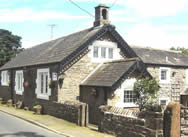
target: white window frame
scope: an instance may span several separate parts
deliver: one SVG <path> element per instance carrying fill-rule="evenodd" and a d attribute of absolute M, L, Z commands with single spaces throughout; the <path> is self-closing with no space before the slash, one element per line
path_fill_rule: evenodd
<path fill-rule="evenodd" d="M 48 81 L 47 85 L 51 80 L 50 75 L 49 68 L 44 68 L 46 69 L 37 69 L 37 75 L 36 84 L 36 88 L 35 92 L 37 96 L 38 100 L 39 99 L 49 100 L 49 96 L 51 96 L 51 88 L 50 88 L 48 84 L 47 86 L 47 93 L 43 92 L 41 92 L 41 81 L 40 77 L 42 73 L 47 73 L 48 75 Z"/>
<path fill-rule="evenodd" d="M 171 77 L 171 69 L 167 67 L 160 67 L 159 78 L 160 83 L 162 83 L 166 84 L 170 83 Z M 161 77 L 161 73 L 164 69 L 166 72 L 166 80 L 162 80 Z"/>
<path fill-rule="evenodd" d="M 9 86 L 9 78 L 8 71 L 1 71 L 1 85 L 4 86 Z"/>
<path fill-rule="evenodd" d="M 161 100 L 165 100 L 166 102 L 166 104 L 167 106 L 170 101 L 171 100 L 167 97 L 162 97 L 160 98 L 159 99 L 159 105 L 161 105 Z"/>
<path fill-rule="evenodd" d="M 97 62 L 101 63 L 102 62 L 116 60 L 121 59 L 120 50 L 117 46 L 117 43 L 109 41 L 103 40 L 105 41 L 95 40 L 97 41 L 93 42 L 93 44 L 89 46 L 90 51 L 88 55 L 92 60 L 92 62 Z M 98 57 L 94 56 L 94 48 L 97 47 L 98 49 Z M 102 50 L 100 49 L 105 48 L 106 48 L 105 51 L 105 57 L 102 57 Z M 112 58 L 110 58 L 109 53 L 109 49 L 112 49 Z"/>
<path fill-rule="evenodd" d="M 24 89 L 24 84 L 23 86 L 24 82 L 24 77 L 23 70 L 18 70 L 20 71 L 16 71 L 15 78 L 15 88 L 16 94 L 21 95 L 23 95 Z M 21 81 L 19 81 L 20 79 L 18 78 L 21 78 Z M 21 75 L 21 77 L 18 76 Z"/>
<path fill-rule="evenodd" d="M 124 99 L 123 97 L 124 101 L 123 99 L 124 103 L 128 103 L 133 104 L 137 101 L 133 102 L 135 101 L 132 102 L 128 101 L 130 102 L 126 102 L 125 99 L 125 91 L 129 92 L 133 95 L 136 96 L 136 95 L 133 90 L 129 90 L 125 89 L 124 92 Z M 133 100 L 137 98 L 129 98 L 130 99 L 128 100 L 133 99 Z M 128 95 L 128 94 L 127 93 L 127 95 Z M 130 97 L 130 94 L 129 95 Z"/>

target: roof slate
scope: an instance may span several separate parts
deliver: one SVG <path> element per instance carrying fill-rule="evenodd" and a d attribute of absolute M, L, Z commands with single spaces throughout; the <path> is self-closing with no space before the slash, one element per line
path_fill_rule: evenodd
<path fill-rule="evenodd" d="M 132 66 L 136 63 L 136 60 L 132 61 L 124 60 L 118 60 L 120 61 L 109 62 L 105 63 L 93 74 L 83 83 L 80 85 L 95 86 L 99 86 L 112 87 L 130 68 Z"/>
<path fill-rule="evenodd" d="M 27 49 L 19 54 L 14 58 L 10 61 L 0 68 L 1 70 L 5 69 L 21 67 L 34 65 L 43 64 L 47 64 L 52 63 L 59 62 L 66 58 L 68 56 L 78 48 L 85 42 L 94 35 L 100 30 L 103 28 L 99 27 L 94 29 L 92 28 L 86 29 L 82 31 L 80 31 L 64 37 L 62 37 L 58 39 L 47 42 L 41 44 L 28 49 Z"/>
<path fill-rule="evenodd" d="M 177 66 L 188 67 L 188 56 L 184 55 L 184 54 L 172 51 L 160 50 L 156 49 L 144 48 L 136 47 L 132 47 L 132 48 L 137 55 L 137 56 L 141 58 L 142 61 L 146 64 L 153 64 L 164 65 Z"/>

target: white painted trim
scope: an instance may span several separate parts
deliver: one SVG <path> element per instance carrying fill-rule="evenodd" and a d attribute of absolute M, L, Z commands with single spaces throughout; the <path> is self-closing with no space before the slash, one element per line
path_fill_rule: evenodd
<path fill-rule="evenodd" d="M 104 41 L 97 40 L 93 42 L 92 45 L 89 46 L 90 53 L 89 51 L 88 58 L 89 56 L 92 60 L 90 61 L 95 62 L 101 63 L 102 62 L 116 60 L 121 59 L 120 50 L 117 45 L 117 43 L 109 41 L 104 40 Z M 106 48 L 106 58 L 102 58 L 101 53 L 101 48 L 104 47 Z M 94 52 L 94 47 L 98 47 L 98 56 L 96 59 L 93 54 Z M 109 48 L 112 48 L 113 50 L 113 58 L 109 58 Z"/>
<path fill-rule="evenodd" d="M 24 89 L 23 82 L 24 84 L 24 77 L 23 70 L 18 70 L 17 72 L 16 70 L 15 79 L 15 88 L 16 94 L 21 95 L 23 95 Z M 20 74 L 22 75 L 22 85 L 21 83 L 22 87 L 22 90 L 18 90 L 18 84 L 17 86 L 18 80 L 18 79 L 17 75 Z"/>
<path fill-rule="evenodd" d="M 116 107 L 123 107 L 121 108 L 128 107 L 138 107 L 138 105 L 132 102 L 126 103 L 124 101 L 124 91 L 127 90 L 133 91 L 134 85 L 134 84 L 136 81 L 136 79 L 134 78 L 130 78 L 132 79 L 127 79 L 121 84 L 120 88 L 117 88 L 115 92 L 115 95 L 120 97 L 120 101 L 115 104 Z"/>
<path fill-rule="evenodd" d="M 40 99 L 49 100 L 49 95 L 39 94 L 37 94 L 37 98 Z"/>
<path fill-rule="evenodd" d="M 46 69 L 37 69 L 37 73 L 36 86 L 35 92 L 37 96 L 37 98 L 47 100 L 49 100 L 49 96 L 51 96 L 51 89 L 48 85 L 48 93 L 41 93 L 40 81 L 39 77 L 40 79 L 40 73 L 48 73 L 48 84 L 51 80 L 50 76 L 50 72 L 49 68 L 44 68 Z"/>
<path fill-rule="evenodd" d="M 101 63 L 88 75 L 82 82 L 81 80 L 81 84 L 82 84 L 92 75 L 104 64 L 102 63 Z"/>
<path fill-rule="evenodd" d="M 167 84 L 170 83 L 171 77 L 171 69 L 167 67 L 160 67 L 159 72 L 160 70 L 159 75 L 159 83 L 163 84 Z M 167 77 L 166 75 L 167 79 L 168 80 L 161 80 L 161 70 L 167 70 Z"/>
<path fill-rule="evenodd" d="M 159 105 L 162 105 L 160 104 L 161 102 L 160 101 L 162 100 L 166 100 L 166 104 L 167 106 L 170 101 L 170 98 L 168 97 L 162 97 L 160 98 L 159 99 Z"/>
<path fill-rule="evenodd" d="M 2 86 L 9 86 L 8 80 L 9 81 L 9 75 L 8 75 L 8 71 L 7 70 L 6 71 L 1 71 L 1 84 Z M 2 76 L 5 75 L 5 77 Z M 3 78 L 5 78 L 5 80 Z M 7 80 L 6 78 L 8 78 Z M 4 81 L 6 81 L 5 83 Z M 7 75 L 8 75 L 8 76 Z M 6 76 L 7 76 L 7 77 Z M 5 77 L 6 77 L 6 78 Z"/>

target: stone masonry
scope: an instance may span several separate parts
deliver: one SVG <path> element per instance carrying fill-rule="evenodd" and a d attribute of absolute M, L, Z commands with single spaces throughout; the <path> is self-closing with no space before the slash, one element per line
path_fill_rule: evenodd
<path fill-rule="evenodd" d="M 180 102 L 179 101 L 180 97 L 180 93 L 184 91 L 188 86 L 188 85 L 185 84 L 186 78 L 186 69 L 182 68 L 178 68 L 172 67 L 170 69 L 170 83 L 166 84 L 162 83 L 159 82 L 160 86 L 160 91 L 159 89 L 158 96 L 159 98 L 163 98 L 165 97 L 170 99 L 170 101 Z M 160 69 L 160 67 L 158 66 L 148 66 L 148 68 L 147 68 L 150 74 L 155 78 L 156 78 L 157 81 L 159 81 Z"/>
<path fill-rule="evenodd" d="M 188 137 L 188 108 L 183 106 L 181 108 L 181 137 Z"/>
<path fill-rule="evenodd" d="M 74 101 L 78 100 L 79 96 L 79 87 L 81 82 L 97 67 L 99 63 L 95 63 L 91 62 L 91 58 L 88 57 L 88 54 L 90 53 L 88 53 L 84 56 L 70 68 L 66 71 L 65 72 L 65 77 L 64 79 L 62 88 L 58 88 L 58 102 L 61 102 L 69 100 Z"/>
<path fill-rule="evenodd" d="M 141 112 L 138 117 L 131 117 L 124 115 L 120 114 L 116 114 L 108 112 L 109 111 L 104 111 L 103 113 L 103 117 L 101 117 L 101 122 L 99 126 L 99 131 L 117 136 L 118 137 L 163 137 L 163 113 L 161 112 L 155 112 L 151 111 Z"/>

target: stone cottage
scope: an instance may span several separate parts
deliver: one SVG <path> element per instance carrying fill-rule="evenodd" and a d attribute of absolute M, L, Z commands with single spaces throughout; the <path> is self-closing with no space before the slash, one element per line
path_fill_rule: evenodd
<path fill-rule="evenodd" d="M 1 74 L 0 97 L 2 97 L 6 100 L 11 99 L 15 102 L 22 100 L 26 106 L 31 108 L 34 104 L 41 104 L 45 108 L 49 102 L 55 102 L 62 103 L 65 101 L 79 101 L 87 103 L 89 106 L 89 121 L 95 124 L 97 123 L 98 107 L 103 104 L 121 107 L 137 107 L 135 104 L 136 97 L 133 91 L 133 86 L 137 76 L 140 75 L 154 76 L 159 82 L 161 87 L 158 95 L 160 104 L 165 105 L 170 101 L 180 101 L 181 92 L 184 97 L 184 103 L 186 103 L 186 94 L 185 90 L 188 85 L 188 57 L 180 53 L 175 52 L 133 47 L 129 46 L 116 30 L 114 26 L 110 25 L 109 16 L 109 7 L 104 5 L 100 5 L 95 8 L 95 19 L 93 27 L 47 42 L 41 44 L 25 50 L 6 64 L 0 68 Z"/>

